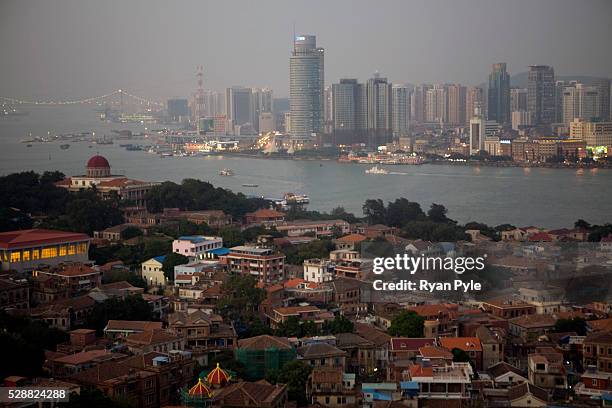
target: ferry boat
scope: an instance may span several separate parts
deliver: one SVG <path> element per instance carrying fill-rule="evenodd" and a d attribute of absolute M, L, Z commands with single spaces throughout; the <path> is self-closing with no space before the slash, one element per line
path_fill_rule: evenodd
<path fill-rule="evenodd" d="M 242 184 L 243 187 L 258 187 L 258 184 L 254 184 L 246 183 L 247 184 Z"/>
<path fill-rule="evenodd" d="M 285 193 L 283 199 L 287 202 L 285 203 L 291 204 L 295 203 L 296 204 L 305 204 L 309 203 L 309 197 L 306 195 L 302 195 L 291 193 Z"/>
<path fill-rule="evenodd" d="M 229 168 L 224 168 L 219 171 L 219 175 L 224 176 L 233 176 L 234 174 L 233 170 Z"/>
<path fill-rule="evenodd" d="M 381 168 L 376 165 L 369 169 L 366 169 L 365 172 L 367 174 L 379 174 L 384 175 L 389 174 L 389 172 L 383 168 Z"/>

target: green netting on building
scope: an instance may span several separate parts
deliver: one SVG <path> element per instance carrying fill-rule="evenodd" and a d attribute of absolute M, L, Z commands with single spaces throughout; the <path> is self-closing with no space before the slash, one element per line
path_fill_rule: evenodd
<path fill-rule="evenodd" d="M 249 380 L 256 380 L 264 378 L 266 374 L 269 370 L 282 368 L 288 362 L 296 359 L 296 350 L 292 348 L 283 349 L 273 348 L 269 348 L 264 350 L 242 349 L 235 350 L 236 359 L 244 365 L 245 369 L 245 377 Z"/>

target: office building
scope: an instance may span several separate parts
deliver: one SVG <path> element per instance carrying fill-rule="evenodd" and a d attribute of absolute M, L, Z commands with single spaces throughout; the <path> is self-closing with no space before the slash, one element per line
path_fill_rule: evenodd
<path fill-rule="evenodd" d="M 234 86 L 226 89 L 226 104 L 227 120 L 234 126 L 240 126 L 248 123 L 253 124 L 254 115 L 252 97 L 252 90 L 249 88 L 238 86 Z"/>
<path fill-rule="evenodd" d="M 315 135 L 323 131 L 324 111 L 324 49 L 316 47 L 316 35 L 297 35 L 294 40 L 294 46 L 290 60 L 290 91 L 291 137 L 296 143 L 311 141 Z"/>
<path fill-rule="evenodd" d="M 596 79 L 592 84 L 592 86 L 596 87 L 600 96 L 600 111 L 599 115 L 600 120 L 606 121 L 612 119 L 611 102 L 611 80 L 607 78 Z"/>
<path fill-rule="evenodd" d="M 527 88 L 512 88 L 510 91 L 510 106 L 511 112 L 518 111 L 527 111 Z"/>
<path fill-rule="evenodd" d="M 262 113 L 271 113 L 272 109 L 273 93 L 271 89 L 265 88 L 251 88 L 252 98 L 253 126 L 256 131 L 261 132 L 260 126 L 259 119 Z"/>
<path fill-rule="evenodd" d="M 498 122 L 499 123 L 506 123 L 510 122 L 510 77 L 506 69 L 506 63 L 497 63 L 492 65 L 492 70 L 489 76 L 488 99 L 488 105 L 487 118 Z"/>
<path fill-rule="evenodd" d="M 466 87 L 458 84 L 454 84 L 447 87 L 448 101 L 448 123 L 452 125 L 462 125 L 466 123 Z"/>
<path fill-rule="evenodd" d="M 334 123 L 333 118 L 333 109 L 334 111 L 333 102 L 333 86 L 327 86 L 324 90 L 324 123 L 323 127 L 325 133 L 331 133 L 334 127 L 333 124 Z"/>
<path fill-rule="evenodd" d="M 394 84 L 392 87 L 392 128 L 393 136 L 397 138 L 401 136 L 405 136 L 408 134 L 410 114 L 410 90 L 406 85 Z"/>
<path fill-rule="evenodd" d="M 339 83 L 332 85 L 333 103 L 333 115 L 332 113 L 334 131 L 349 131 L 362 130 L 366 129 L 367 121 L 367 100 L 365 90 L 365 85 L 358 83 L 357 79 L 341 79 Z"/>
<path fill-rule="evenodd" d="M 369 79 L 366 86 L 367 102 L 367 126 L 368 130 L 387 132 L 391 130 L 391 84 L 387 82 L 387 78 L 381 77 L 379 73 L 375 73 L 373 78 Z"/>
<path fill-rule="evenodd" d="M 554 70 L 552 67 L 543 65 L 534 65 L 529 67 L 528 78 L 528 111 L 532 112 L 533 120 L 536 125 L 548 125 L 554 122 L 555 118 L 555 81 Z"/>
<path fill-rule="evenodd" d="M 169 99 L 167 102 L 167 109 L 170 120 L 177 122 L 182 121 L 189 118 L 189 113 L 188 100 L 183 98 L 177 98 L 175 99 Z"/>
<path fill-rule="evenodd" d="M 575 83 L 570 86 L 566 86 L 563 90 L 562 95 L 562 122 L 568 124 L 577 118 L 586 120 L 599 119 L 600 112 L 600 99 L 599 88 L 593 86 L 589 86 L 579 83 Z"/>
<path fill-rule="evenodd" d="M 470 118 L 469 139 L 469 151 L 471 155 L 478 154 L 482 150 L 484 150 L 485 132 L 485 121 L 481 115 L 478 114 L 471 119 Z"/>
<path fill-rule="evenodd" d="M 524 110 L 520 111 L 512 111 L 512 129 L 517 131 L 527 127 L 533 126 L 532 113 L 527 111 Z"/>

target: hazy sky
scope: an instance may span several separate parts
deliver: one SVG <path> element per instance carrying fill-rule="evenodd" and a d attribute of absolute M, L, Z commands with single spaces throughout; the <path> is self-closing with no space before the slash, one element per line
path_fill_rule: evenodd
<path fill-rule="evenodd" d="M 355 77 L 364 80 L 377 70 L 394 82 L 458 82 L 469 85 L 485 82 L 492 62 L 506 61 L 511 74 L 525 71 L 529 64 L 552 64 L 559 75 L 580 74 L 612 77 L 612 0 L 370 0 L 366 1 L 330 0 L 157 1 L 107 0 L 0 0 L 0 96 L 72 98 L 101 94 L 121 87 L 146 97 L 188 96 L 195 87 L 195 66 L 205 66 L 205 87 L 219 90 L 231 85 L 268 86 L 280 97 L 288 94 L 288 61 L 294 24 L 298 33 L 316 34 L 319 46 L 325 48 L 326 85 L 343 77 Z"/>

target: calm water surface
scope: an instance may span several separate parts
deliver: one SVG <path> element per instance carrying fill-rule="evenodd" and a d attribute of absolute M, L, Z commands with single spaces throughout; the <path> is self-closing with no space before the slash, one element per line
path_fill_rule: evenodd
<path fill-rule="evenodd" d="M 35 144 L 29 147 L 19 141 L 29 137 L 45 135 L 49 130 L 52 134 L 95 131 L 97 135 L 110 134 L 112 129 L 130 129 L 134 131 L 144 131 L 144 124 L 111 124 L 100 121 L 92 107 L 70 106 L 66 107 L 27 107 L 29 116 L 0 119 L 0 174 L 29 170 L 59 170 L 68 175 L 83 174 L 86 160 L 97 151 L 108 159 L 114 172 L 138 179 L 156 181 L 170 180 L 179 182 L 185 178 L 197 178 L 246 194 L 280 197 L 285 191 L 308 194 L 311 199 L 310 209 L 328 211 L 340 205 L 360 216 L 362 203 L 368 198 L 380 198 L 387 201 L 400 197 L 419 202 L 426 209 L 432 202 L 444 204 L 449 210 L 449 216 L 462 222 L 477 220 L 490 224 L 510 223 L 521 226 L 532 225 L 555 227 L 571 226 L 576 219 L 583 218 L 593 223 L 612 222 L 612 170 L 604 170 L 579 172 L 568 169 L 531 169 L 432 165 L 410 166 L 388 166 L 389 175 L 365 175 L 364 170 L 370 166 L 342 164 L 331 161 L 307 161 L 273 160 L 227 157 L 176 157 L 164 158 L 141 151 L 127 151 L 117 145 L 94 145 L 90 148 L 87 142 L 73 142 L 68 150 L 60 150 L 59 143 Z M 233 168 L 235 177 L 219 177 L 218 170 L 225 167 Z M 242 187 L 242 184 L 259 184 L 257 188 Z M 141 144 L 140 139 L 131 143 Z"/>

